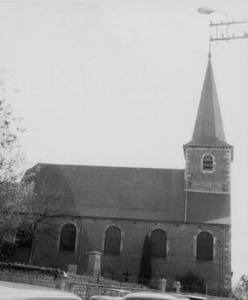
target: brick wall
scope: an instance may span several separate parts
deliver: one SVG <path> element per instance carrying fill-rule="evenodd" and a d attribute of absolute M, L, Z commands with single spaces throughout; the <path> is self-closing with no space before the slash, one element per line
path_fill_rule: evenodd
<path fill-rule="evenodd" d="M 49 221 L 49 225 L 53 230 L 53 238 L 49 238 L 46 233 L 41 237 L 36 249 L 33 263 L 50 266 L 66 268 L 66 264 L 76 264 L 78 273 L 82 274 L 86 272 L 87 260 L 87 251 L 98 251 L 102 252 L 104 248 L 104 234 L 107 227 L 111 225 L 118 225 L 122 231 L 122 247 L 120 255 L 102 255 L 102 274 L 106 277 L 112 277 L 116 280 L 123 280 L 123 273 L 127 271 L 131 274 L 128 279 L 137 283 L 140 261 L 145 235 L 151 233 L 155 228 L 160 228 L 166 231 L 167 235 L 167 254 L 166 258 L 153 258 L 152 265 L 153 278 L 158 281 L 163 274 L 171 283 L 177 278 L 183 276 L 189 271 L 204 279 L 208 286 L 209 292 L 225 294 L 231 289 L 230 232 L 230 227 L 226 225 L 173 223 L 123 220 L 116 220 L 85 218 L 58 218 Z M 67 222 L 74 222 L 78 227 L 76 251 L 71 254 L 67 254 L 58 250 L 58 244 L 60 227 Z M 196 237 L 199 232 L 204 230 L 210 231 L 213 235 L 214 239 L 214 261 L 202 262 L 196 260 Z"/>

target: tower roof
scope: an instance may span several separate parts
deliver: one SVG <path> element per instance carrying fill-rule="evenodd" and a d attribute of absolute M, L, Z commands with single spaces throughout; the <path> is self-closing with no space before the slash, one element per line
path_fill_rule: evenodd
<path fill-rule="evenodd" d="M 196 145 L 213 146 L 223 146 L 228 145 L 225 141 L 225 137 L 219 102 L 216 87 L 213 71 L 211 60 L 211 55 L 209 55 L 209 58 L 206 72 L 203 86 L 201 94 L 201 98 L 198 110 L 192 140 L 186 145 L 191 145 L 198 146 Z"/>

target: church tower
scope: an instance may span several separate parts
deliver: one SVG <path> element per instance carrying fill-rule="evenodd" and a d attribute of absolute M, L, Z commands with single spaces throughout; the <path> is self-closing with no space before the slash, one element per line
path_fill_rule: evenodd
<path fill-rule="evenodd" d="M 225 137 L 224 130 L 216 87 L 211 60 L 211 55 L 209 54 L 208 63 L 204 81 L 192 139 L 190 142 L 184 145 L 184 153 L 186 162 L 185 173 L 185 221 L 219 223 L 220 222 L 229 223 L 230 215 L 230 165 L 233 158 L 233 147 L 226 142 Z"/>

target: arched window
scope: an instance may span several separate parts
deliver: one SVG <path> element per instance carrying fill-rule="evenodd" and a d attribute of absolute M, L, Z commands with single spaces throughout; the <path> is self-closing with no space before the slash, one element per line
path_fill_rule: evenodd
<path fill-rule="evenodd" d="M 214 159 L 214 157 L 210 154 L 205 154 L 202 159 L 202 170 L 205 171 L 213 171 Z"/>
<path fill-rule="evenodd" d="M 121 230 L 116 226 L 111 226 L 106 230 L 105 235 L 104 253 L 109 254 L 119 254 L 120 252 L 121 234 Z"/>
<path fill-rule="evenodd" d="M 62 227 L 60 239 L 60 245 L 59 250 L 62 251 L 73 251 L 75 250 L 76 234 L 76 229 L 75 225 L 68 223 Z"/>
<path fill-rule="evenodd" d="M 197 237 L 197 260 L 203 260 L 208 261 L 213 260 L 213 235 L 208 232 L 204 231 L 200 233 L 199 233 Z"/>
<path fill-rule="evenodd" d="M 163 230 L 159 229 L 157 229 L 153 231 L 151 235 L 151 252 L 153 256 L 160 257 L 166 257 L 166 250 L 167 238 L 166 234 Z"/>

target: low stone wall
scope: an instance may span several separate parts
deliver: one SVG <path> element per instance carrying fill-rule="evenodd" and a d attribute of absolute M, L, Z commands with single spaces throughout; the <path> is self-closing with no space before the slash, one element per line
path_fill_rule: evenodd
<path fill-rule="evenodd" d="M 129 292 L 143 291 L 148 289 L 136 284 L 116 282 L 102 278 L 99 278 L 99 283 L 96 284 L 97 278 L 86 276 L 82 276 L 74 274 L 68 273 L 66 278 L 62 270 L 17 264 L 0 263 L 0 281 L 8 281 L 43 286 L 53 288 L 58 288 L 75 293 L 84 300 L 88 300 L 93 295 L 123 296 Z M 208 296 L 208 299 L 213 300 L 226 300 L 229 298 Z"/>
<path fill-rule="evenodd" d="M 87 276 L 82 276 L 68 273 L 69 276 L 67 282 L 67 290 L 71 291 L 79 296 L 83 299 L 88 300 L 91 296 L 96 295 L 123 296 L 130 292 L 141 291 L 148 290 L 142 286 L 137 284 L 116 282 L 102 278 L 100 278 L 99 283 L 93 282 L 97 278 L 89 278 L 89 280 L 85 280 Z"/>
<path fill-rule="evenodd" d="M 34 266 L 30 266 L 19 264 L 6 263 L 0 262 L 0 280 L 4 281 L 8 281 L 22 283 L 31 284 L 49 287 L 54 288 L 59 286 L 59 277 L 64 272 L 58 269 L 45 268 Z"/>
<path fill-rule="evenodd" d="M 123 296 L 129 292 L 131 291 L 129 290 L 127 290 L 116 287 L 112 287 L 104 286 L 97 284 L 87 284 L 83 283 L 81 284 L 73 284 L 71 290 L 71 291 L 79 296 L 83 299 L 88 300 L 91 296 L 96 295 L 102 295 L 119 296 Z"/>
<path fill-rule="evenodd" d="M 76 294 L 82 298 L 82 299 L 87 300 L 93 295 L 101 295 L 122 296 L 131 291 L 135 291 L 143 289 L 137 285 L 133 286 L 126 284 L 124 286 L 109 284 L 107 284 L 108 280 L 104 283 L 105 279 L 100 279 L 104 282 L 98 283 L 91 282 L 97 279 L 85 276 L 82 276 L 68 273 L 66 277 L 62 276 L 65 274 L 60 269 L 45 268 L 34 266 L 29 266 L 17 264 L 0 263 L 0 281 L 8 281 L 43 286 L 53 288 L 57 288 L 72 292 Z"/>
<path fill-rule="evenodd" d="M 8 281 L 21 283 L 30 284 L 54 288 L 57 286 L 53 277 L 48 275 L 42 275 L 38 273 L 36 274 L 34 273 L 30 274 L 26 272 L 20 272 L 9 270 L 1 270 L 0 273 L 0 280 L 3 281 Z"/>

